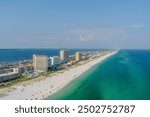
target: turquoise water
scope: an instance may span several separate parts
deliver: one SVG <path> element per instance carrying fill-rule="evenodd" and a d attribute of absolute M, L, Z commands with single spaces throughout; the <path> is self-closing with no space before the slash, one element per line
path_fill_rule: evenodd
<path fill-rule="evenodd" d="M 74 100 L 149 100 L 150 98 L 150 51 L 148 50 L 120 50 L 119 52 L 101 63 L 95 66 L 91 69 L 82 75 L 77 79 L 73 81 L 60 91 L 57 93 L 49 97 L 48 99 L 53 99 Z"/>

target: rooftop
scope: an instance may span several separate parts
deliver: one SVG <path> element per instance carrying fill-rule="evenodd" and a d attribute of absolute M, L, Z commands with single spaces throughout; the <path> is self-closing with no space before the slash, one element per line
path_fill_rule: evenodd
<path fill-rule="evenodd" d="M 10 72 L 8 73 L 0 74 L 0 77 L 5 76 L 16 74 L 18 73 L 16 72 Z"/>

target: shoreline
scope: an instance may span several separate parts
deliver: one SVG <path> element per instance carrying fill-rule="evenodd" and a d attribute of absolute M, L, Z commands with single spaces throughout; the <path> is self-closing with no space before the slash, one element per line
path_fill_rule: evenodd
<path fill-rule="evenodd" d="M 118 52 L 116 51 L 109 53 L 105 55 L 99 57 L 87 62 L 80 65 L 74 66 L 66 70 L 62 70 L 52 76 L 47 76 L 47 78 L 35 80 L 28 81 L 24 83 L 17 84 L 6 89 L 0 89 L 0 93 L 4 93 L 4 96 L 2 96 L 1 95 L 0 100 L 39 100 L 46 99 L 50 96 L 54 94 L 62 89 L 66 86 L 72 81 L 77 78 L 85 72 L 91 68 L 95 65 L 101 62 L 111 56 Z"/>

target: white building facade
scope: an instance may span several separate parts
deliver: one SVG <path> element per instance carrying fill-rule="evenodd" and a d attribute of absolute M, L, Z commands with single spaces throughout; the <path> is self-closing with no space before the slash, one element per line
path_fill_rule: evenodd
<path fill-rule="evenodd" d="M 68 62 L 69 60 L 69 51 L 67 50 L 61 50 L 60 53 L 60 58 L 62 62 Z"/>
<path fill-rule="evenodd" d="M 50 57 L 51 65 L 51 66 L 55 66 L 61 64 L 61 61 L 59 57 L 57 56 L 52 56 L 54 57 Z"/>

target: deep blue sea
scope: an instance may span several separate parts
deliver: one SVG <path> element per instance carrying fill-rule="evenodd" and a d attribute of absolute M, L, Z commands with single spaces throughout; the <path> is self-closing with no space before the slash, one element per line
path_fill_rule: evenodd
<path fill-rule="evenodd" d="M 48 99 L 56 99 L 61 100 L 59 99 L 68 100 L 150 100 L 150 50 L 120 50 L 118 53 L 103 61 L 103 62 L 96 65 L 88 71 L 67 85 L 67 86 L 57 93 L 49 97 Z"/>
<path fill-rule="evenodd" d="M 59 56 L 60 50 L 62 49 L 0 49 L 0 63 L 9 62 L 14 62 L 24 60 L 32 59 L 32 55 L 35 54 L 45 55 L 50 56 Z M 70 55 L 75 53 L 77 51 L 90 51 L 88 50 L 93 51 L 98 49 L 67 49 L 69 50 L 69 53 Z M 103 50 L 101 49 L 99 49 L 99 50 Z"/>
<path fill-rule="evenodd" d="M 57 93 L 47 98 L 49 99 L 53 99 L 74 100 L 150 100 L 150 50 L 120 50 L 118 53 L 98 64 L 93 67 L 78 78 L 73 81 L 67 85 L 67 86 Z M 0 49 L 0 63 L 7 62 L 13 62 L 21 60 L 30 59 L 32 59 L 32 55 L 35 54 L 40 54 L 49 56 L 53 56 L 55 55 L 59 56 L 60 49 Z M 89 49 L 86 50 L 82 49 L 69 49 L 70 55 L 75 53 L 77 51 L 89 51 Z"/>

